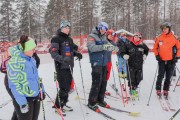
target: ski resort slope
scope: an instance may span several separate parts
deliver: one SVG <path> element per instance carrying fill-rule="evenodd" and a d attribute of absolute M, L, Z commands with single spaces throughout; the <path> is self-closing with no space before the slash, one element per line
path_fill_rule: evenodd
<path fill-rule="evenodd" d="M 144 63 L 144 68 L 143 74 L 144 78 L 140 85 L 140 99 L 135 101 L 129 101 L 127 105 L 124 107 L 121 99 L 117 99 L 110 97 L 105 98 L 105 100 L 110 106 L 124 110 L 135 112 L 139 112 L 141 113 L 138 117 L 134 117 L 130 116 L 126 113 L 122 113 L 110 110 L 104 108 L 100 108 L 103 112 L 109 115 L 117 120 L 168 120 L 176 112 L 162 110 L 160 103 L 156 96 L 155 92 L 155 85 L 153 88 L 152 94 L 149 106 L 147 106 L 148 100 L 154 79 L 157 66 L 157 62 L 154 56 L 151 52 Z M 69 101 L 67 104 L 72 107 L 73 107 L 74 111 L 72 112 L 66 112 L 66 117 L 63 118 L 66 120 L 85 120 L 100 120 L 106 120 L 106 118 L 99 114 L 91 110 L 84 106 L 85 102 L 83 91 L 81 75 L 80 70 L 79 61 L 76 60 L 73 74 L 78 93 L 80 99 L 77 99 L 77 92 L 75 91 L 69 95 Z M 54 80 L 54 64 L 49 54 L 44 55 L 39 55 L 41 59 L 41 64 L 39 69 L 39 73 L 40 77 L 42 77 L 46 92 L 54 99 L 56 96 L 56 88 Z M 89 58 L 88 54 L 84 54 L 81 62 L 83 78 L 84 86 L 85 89 L 86 103 L 88 98 L 91 85 L 91 67 L 89 62 Z M 44 102 L 46 120 L 61 120 L 60 116 L 56 113 L 54 109 L 52 109 L 53 104 L 52 104 L 47 96 Z M 175 92 L 173 92 L 174 86 L 180 74 L 177 71 L 177 75 L 176 79 L 172 81 L 172 85 L 170 89 L 170 93 L 169 97 L 171 98 L 177 111 L 180 107 L 180 87 L 177 87 Z M 10 103 L 0 109 L 0 120 L 10 120 L 14 109 L 11 101 Z M 10 98 L 7 92 L 4 85 L 4 74 L 0 73 L 0 79 L 1 77 L 0 84 L 1 84 L 0 89 L 0 104 L 2 104 L 9 100 Z M 113 69 L 115 73 L 115 78 L 117 87 L 119 88 L 119 82 L 117 73 L 116 64 L 117 59 L 116 55 L 113 55 L 112 58 Z M 114 84 L 113 74 L 111 72 L 111 76 L 107 86 L 107 90 L 114 96 L 118 97 L 109 84 Z M 41 106 L 41 108 L 39 116 L 39 120 L 43 120 L 43 111 Z M 178 114 L 174 120 L 180 120 L 180 114 Z M 180 67 L 180 62 L 176 64 L 179 69 Z M 84 114 L 84 119 L 83 117 Z"/>

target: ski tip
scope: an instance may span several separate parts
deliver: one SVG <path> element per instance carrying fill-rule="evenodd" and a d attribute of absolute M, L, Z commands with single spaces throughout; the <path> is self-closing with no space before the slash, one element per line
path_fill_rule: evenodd
<path fill-rule="evenodd" d="M 132 116 L 139 116 L 141 114 L 138 112 L 130 112 L 129 115 Z"/>
<path fill-rule="evenodd" d="M 100 109 L 96 109 L 95 112 L 100 113 L 102 111 Z"/>

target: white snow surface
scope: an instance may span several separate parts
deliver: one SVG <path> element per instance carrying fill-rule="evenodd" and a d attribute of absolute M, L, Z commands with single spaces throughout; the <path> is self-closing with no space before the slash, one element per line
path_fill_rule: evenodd
<path fill-rule="evenodd" d="M 140 101 L 136 100 L 135 102 L 129 101 L 128 105 L 124 107 L 121 99 L 112 99 L 114 98 L 109 99 L 105 98 L 105 100 L 110 106 L 129 111 L 142 113 L 137 117 L 133 117 L 128 115 L 129 114 L 117 112 L 103 108 L 100 108 L 102 111 L 113 117 L 117 120 L 168 120 L 176 112 L 168 111 L 169 112 L 163 111 L 157 98 L 155 92 L 155 86 L 154 86 L 149 106 L 147 106 L 148 100 L 154 79 L 157 66 L 157 62 L 154 56 L 151 52 L 144 64 L 143 80 L 140 85 Z M 74 99 L 77 97 L 77 92 L 75 91 L 69 95 L 69 100 L 68 105 L 73 107 L 74 111 L 72 112 L 66 112 L 67 116 L 63 118 L 66 120 L 83 120 L 83 113 L 86 120 L 106 120 L 106 118 L 91 110 L 84 106 L 85 100 L 80 99 L 81 107 L 78 100 Z M 54 99 L 56 96 L 56 88 L 54 80 L 54 63 L 50 55 L 46 54 L 47 55 L 39 55 L 41 59 L 41 64 L 39 69 L 39 73 L 40 77 L 42 77 L 46 92 Z M 91 77 L 91 67 L 89 62 L 89 58 L 88 54 L 84 54 L 81 61 L 83 78 L 86 95 L 85 93 L 86 99 L 88 99 L 89 94 L 86 94 L 90 92 L 92 78 Z M 75 60 L 74 72 L 73 74 L 76 86 L 77 86 L 78 95 L 82 98 L 84 98 L 81 75 L 80 72 L 79 62 Z M 46 120 L 61 120 L 60 116 L 54 112 L 56 110 L 52 109 L 53 104 L 50 101 L 47 95 L 44 102 L 45 110 Z M 177 76 L 175 81 L 173 81 L 170 90 L 170 94 L 169 96 L 172 100 L 175 105 L 177 111 L 180 107 L 180 87 L 177 87 L 175 92 L 173 92 L 174 86 L 180 74 L 177 71 Z M 11 101 L 11 103 L 0 109 L 0 120 L 10 120 L 14 109 Z M 4 85 L 4 74 L 0 73 L 0 79 L 1 77 L 0 84 L 1 84 L 0 89 L 0 105 L 10 99 L 10 97 L 7 92 Z M 117 57 L 114 54 L 112 57 L 112 61 L 115 74 L 115 79 L 119 89 L 119 84 L 116 66 Z M 111 76 L 107 86 L 107 90 L 114 96 L 118 97 L 114 91 L 108 86 L 114 83 L 113 75 L 111 71 Z M 41 107 L 39 116 L 39 120 L 43 120 L 43 112 Z M 180 114 L 178 114 L 174 120 L 180 120 Z M 180 63 L 177 63 L 177 67 L 180 66 Z M 80 111 L 82 106 L 83 111 L 84 112 Z M 90 113 L 87 116 L 86 112 Z"/>

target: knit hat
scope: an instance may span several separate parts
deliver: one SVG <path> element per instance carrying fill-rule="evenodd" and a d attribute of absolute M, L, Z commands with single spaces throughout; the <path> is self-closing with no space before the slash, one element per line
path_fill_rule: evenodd
<path fill-rule="evenodd" d="M 29 39 L 28 41 L 24 43 L 24 48 L 23 52 L 26 52 L 32 50 L 36 48 L 36 44 L 34 40 L 33 39 Z"/>

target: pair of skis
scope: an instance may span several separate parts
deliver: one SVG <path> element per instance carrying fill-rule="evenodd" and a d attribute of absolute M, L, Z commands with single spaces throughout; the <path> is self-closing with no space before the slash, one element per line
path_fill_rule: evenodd
<path fill-rule="evenodd" d="M 140 113 L 139 112 L 130 112 L 130 111 L 121 110 L 122 109 L 114 108 L 114 107 L 106 108 L 106 109 L 112 110 L 117 112 L 121 112 L 121 113 L 127 113 L 128 115 L 130 115 L 130 116 L 134 116 L 136 117 L 139 116 Z M 101 111 L 100 112 L 97 112 L 98 114 L 101 114 L 103 116 L 111 120 L 116 120 L 116 119 L 110 116 L 111 116 Z M 87 105 L 84 104 L 87 107 Z M 105 108 L 105 107 L 104 107 Z M 92 109 L 91 109 L 92 110 Z M 94 111 L 94 110 L 93 111 Z M 96 111 L 95 112 L 96 112 Z"/>
<path fill-rule="evenodd" d="M 175 107 L 171 99 L 161 95 L 162 96 L 157 96 L 161 106 L 164 111 L 176 111 Z"/>

